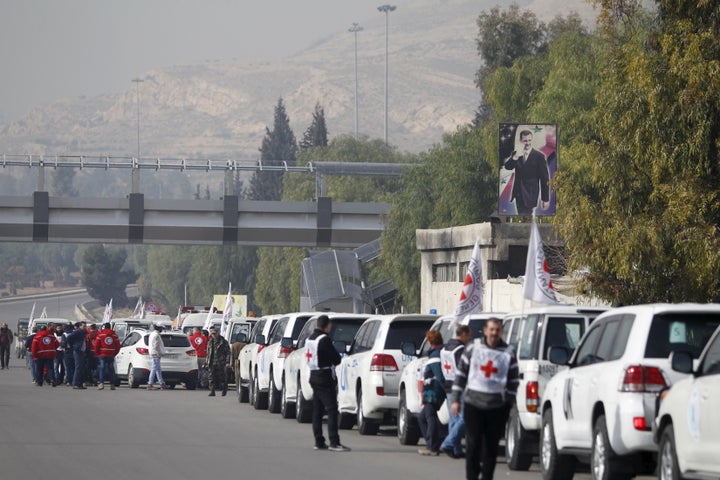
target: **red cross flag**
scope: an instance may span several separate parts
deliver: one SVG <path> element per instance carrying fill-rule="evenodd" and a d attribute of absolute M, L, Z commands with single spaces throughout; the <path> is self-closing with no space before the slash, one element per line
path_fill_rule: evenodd
<path fill-rule="evenodd" d="M 523 298 L 543 304 L 555 304 L 559 303 L 556 298 L 552 283 L 550 276 L 549 267 L 544 252 L 534 213 L 532 217 L 531 233 L 529 242 L 523 290 Z"/>
<path fill-rule="evenodd" d="M 470 314 L 482 311 L 483 305 L 483 288 L 482 267 L 478 242 L 476 241 L 470 261 L 460 297 L 455 313 L 456 321 Z"/>

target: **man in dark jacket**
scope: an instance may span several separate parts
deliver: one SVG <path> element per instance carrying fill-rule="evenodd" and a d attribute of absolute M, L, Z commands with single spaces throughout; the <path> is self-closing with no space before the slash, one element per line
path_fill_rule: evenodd
<path fill-rule="evenodd" d="M 327 449 L 338 452 L 351 451 L 348 447 L 343 446 L 340 442 L 338 430 L 337 380 L 335 373 L 335 366 L 339 364 L 341 360 L 340 355 L 334 347 L 330 336 L 331 324 L 328 315 L 319 315 L 316 328 L 306 342 L 306 357 L 310 371 L 309 383 L 313 389 L 313 405 L 312 428 L 315 441 L 315 450 Z M 327 426 L 330 443 L 328 448 L 322 433 L 322 420 L 324 411 L 327 413 Z"/>
<path fill-rule="evenodd" d="M 426 341 L 430 345 L 430 349 L 423 373 L 422 408 L 418 416 L 418 422 L 422 433 L 425 439 L 425 447 L 418 450 L 418 454 L 435 456 L 439 455 L 440 443 L 439 422 L 437 411 L 445 400 L 445 381 L 441 365 L 440 352 L 443 346 L 442 335 L 436 330 L 431 330 L 426 333 Z"/>
<path fill-rule="evenodd" d="M 73 384 L 73 389 L 83 389 L 87 388 L 83 384 L 83 379 L 85 368 L 85 353 L 87 348 L 86 339 L 86 330 L 84 322 L 77 322 L 75 325 L 75 329 L 67 335 L 67 347 L 71 349 L 74 361 Z"/>
<path fill-rule="evenodd" d="M 8 327 L 7 323 L 3 323 L 0 329 L 0 357 L 1 369 L 9 369 L 10 348 L 13 342 L 13 336 L 11 331 Z"/>
<path fill-rule="evenodd" d="M 209 384 L 211 390 L 208 396 L 216 396 L 216 388 L 222 388 L 222 396 L 226 396 L 228 387 L 227 374 L 227 369 L 230 365 L 230 347 L 226 339 L 221 336 L 216 328 L 210 328 L 210 338 L 207 345 L 207 358 L 206 356 L 207 365 L 210 371 Z"/>
<path fill-rule="evenodd" d="M 464 417 L 466 428 L 466 479 L 477 480 L 482 471 L 482 480 L 493 480 L 500 438 L 503 436 L 510 408 L 514 403 L 519 380 L 518 365 L 514 349 L 502 340 L 502 320 L 490 317 L 483 328 L 484 338 L 476 340 L 466 348 L 460 362 L 452 389 L 453 395 L 452 412 L 457 415 L 460 411 L 460 395 L 464 400 Z"/>

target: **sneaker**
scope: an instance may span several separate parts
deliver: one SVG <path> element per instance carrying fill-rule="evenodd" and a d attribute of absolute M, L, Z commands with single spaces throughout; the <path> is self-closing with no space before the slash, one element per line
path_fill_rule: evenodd
<path fill-rule="evenodd" d="M 99 384 L 97 388 L 99 390 L 103 390 L 104 388 L 104 384 Z"/>
<path fill-rule="evenodd" d="M 116 388 L 114 384 L 111 384 L 110 386 L 110 390 L 115 390 Z"/>
<path fill-rule="evenodd" d="M 418 452 L 419 454 L 425 456 L 437 456 L 439 455 L 439 451 L 433 451 L 426 448 L 422 448 L 418 450 Z"/>
<path fill-rule="evenodd" d="M 151 384 L 150 383 L 147 387 L 147 390 L 159 390 L 159 388 Z"/>
<path fill-rule="evenodd" d="M 340 452 L 348 452 L 352 450 L 350 448 L 340 444 L 336 444 L 338 445 L 331 445 L 328 449 L 329 451 Z"/>
<path fill-rule="evenodd" d="M 462 452 L 458 453 L 455 453 L 453 448 L 449 448 L 445 447 L 446 448 L 441 448 L 441 451 L 446 454 L 451 458 L 456 459 L 464 458 L 464 454 Z"/>
<path fill-rule="evenodd" d="M 326 450 L 328 449 L 328 445 L 323 443 L 324 444 L 318 445 L 316 445 L 312 448 L 315 450 Z"/>

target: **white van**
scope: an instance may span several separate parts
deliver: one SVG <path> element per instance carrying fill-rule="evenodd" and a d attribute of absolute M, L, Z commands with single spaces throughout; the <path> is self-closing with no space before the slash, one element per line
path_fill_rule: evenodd
<path fill-rule="evenodd" d="M 189 313 L 184 319 L 181 328 L 184 334 L 192 334 L 194 328 L 196 327 L 203 328 L 208 317 L 208 312 L 200 312 L 198 313 Z M 222 323 L 223 314 L 213 313 L 211 316 L 212 325 L 219 329 Z"/>

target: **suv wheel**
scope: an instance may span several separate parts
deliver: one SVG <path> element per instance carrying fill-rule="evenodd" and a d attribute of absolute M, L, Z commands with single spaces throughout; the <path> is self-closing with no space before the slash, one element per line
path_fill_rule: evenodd
<path fill-rule="evenodd" d="M 130 364 L 128 368 L 128 384 L 131 388 L 136 389 L 140 386 L 139 381 L 136 377 L 132 364 Z"/>
<path fill-rule="evenodd" d="M 281 403 L 280 412 L 282 417 L 287 419 L 292 418 L 295 414 L 294 408 L 294 404 L 288 402 L 287 395 L 287 391 L 286 382 L 284 376 L 283 377 L 281 391 Z"/>
<path fill-rule="evenodd" d="M 419 425 L 416 417 L 410 413 L 407 407 L 407 403 L 405 391 L 403 389 L 400 394 L 397 422 L 398 437 L 401 445 L 416 445 L 420 437 Z"/>
<path fill-rule="evenodd" d="M 659 448 L 659 471 L 658 476 L 659 480 L 680 480 L 681 478 L 678 465 L 676 451 L 674 444 L 674 430 L 672 425 L 668 425 L 662 432 Z"/>
<path fill-rule="evenodd" d="M 374 421 L 365 417 L 363 410 L 362 401 L 362 389 L 359 388 L 357 395 L 357 422 L 358 430 L 361 435 L 376 435 L 379 430 L 379 422 Z"/>
<path fill-rule="evenodd" d="M 238 389 L 238 399 L 239 403 L 249 403 L 249 388 L 248 383 L 250 382 L 245 381 L 241 378 L 237 381 L 239 382 Z"/>
<path fill-rule="evenodd" d="M 519 415 L 517 407 L 513 407 L 510 412 L 509 418 L 506 427 L 506 453 L 507 463 L 510 470 L 521 471 L 528 471 L 532 462 L 532 455 L 523 452 L 527 434 L 520 421 Z"/>
<path fill-rule="evenodd" d="M 307 401 L 302 392 L 302 388 L 298 382 L 298 389 L 296 397 L 296 419 L 298 423 L 310 423 L 312 420 L 312 403 Z"/>
<path fill-rule="evenodd" d="M 541 429 L 540 452 L 540 467 L 543 480 L 570 480 L 573 476 L 577 459 L 573 456 L 560 455 L 557 450 L 554 434 L 552 410 L 548 408 L 543 415 Z"/>
<path fill-rule="evenodd" d="M 593 431 L 593 438 L 590 461 L 592 480 L 620 480 L 632 478 L 633 475 L 620 471 L 616 462 L 617 457 L 612 450 L 607 432 L 605 415 L 601 415 L 595 423 Z"/>
<path fill-rule="evenodd" d="M 197 386 L 197 375 L 192 373 L 189 373 L 185 381 L 185 388 L 188 390 L 195 390 Z"/>
<path fill-rule="evenodd" d="M 260 390 L 258 377 L 257 372 L 253 379 L 252 390 L 253 406 L 256 410 L 260 410 L 267 409 L 268 397 L 267 391 L 263 394 Z"/>
<path fill-rule="evenodd" d="M 269 398 L 268 403 L 268 409 L 270 413 L 280 413 L 281 407 L 281 391 L 276 388 L 273 377 L 273 373 L 271 371 L 270 374 L 269 390 L 268 394 Z"/>

